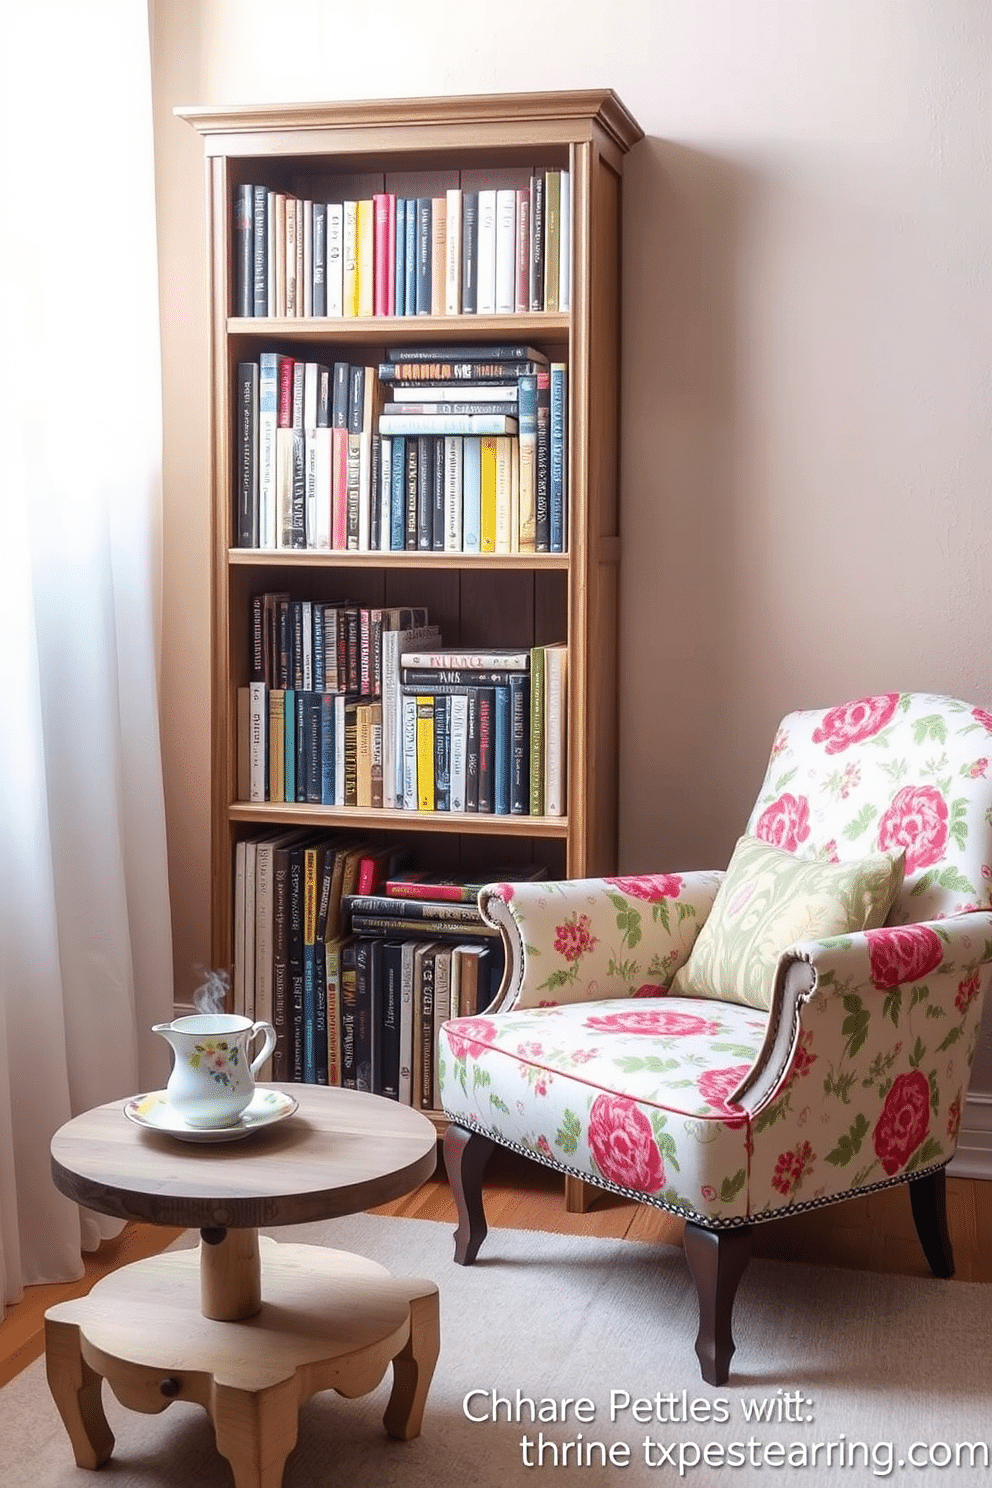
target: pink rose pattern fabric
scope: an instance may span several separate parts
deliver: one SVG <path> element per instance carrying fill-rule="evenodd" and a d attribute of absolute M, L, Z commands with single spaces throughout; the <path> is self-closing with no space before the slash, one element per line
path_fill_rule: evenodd
<path fill-rule="evenodd" d="M 512 941 L 516 976 L 513 992 L 513 1006 L 552 1006 L 565 1002 L 664 997 L 678 968 L 685 962 L 702 924 L 711 907 L 723 874 L 719 872 L 697 872 L 678 875 L 652 875 L 494 885 L 481 896 L 483 913 L 505 928 Z"/>
<path fill-rule="evenodd" d="M 886 693 L 865 697 L 826 711 L 793 713 L 784 719 L 778 731 L 765 778 L 746 831 L 804 856 L 857 860 L 876 850 L 906 849 L 906 874 L 903 889 L 888 921 L 905 925 L 992 906 L 992 854 L 986 813 L 992 810 L 992 782 L 989 777 L 992 713 L 957 700 L 934 695 Z"/>
<path fill-rule="evenodd" d="M 827 754 L 835 754 L 876 735 L 892 718 L 900 699 L 900 694 L 891 693 L 866 697 L 827 711 L 815 728 L 812 737 L 814 743 L 822 743 Z"/>
<path fill-rule="evenodd" d="M 991 712 L 936 696 L 881 694 L 826 712 L 789 715 L 777 734 L 765 782 L 746 830 L 806 855 L 857 859 L 878 848 L 906 847 L 908 878 L 887 928 L 801 946 L 814 974 L 813 989 L 782 1015 L 797 1029 L 791 1056 L 740 1100 L 733 1099 L 749 1072 L 761 1073 L 766 1016 L 746 1006 L 671 997 L 669 988 L 714 900 L 720 873 L 662 874 L 499 886 L 489 892 L 499 903 L 513 970 L 497 1010 L 444 1025 L 439 1038 L 439 1087 L 446 1114 L 563 1168 L 642 1195 L 650 1201 L 717 1223 L 763 1217 L 941 1165 L 953 1154 L 992 960 Z"/>
<path fill-rule="evenodd" d="M 768 1216 L 792 1207 L 858 1190 L 947 1162 L 954 1149 L 992 961 L 992 913 L 980 913 L 922 926 L 870 932 L 809 944 L 804 950 L 816 972 L 815 988 L 798 1009 L 799 1029 L 792 1053 L 768 1097 L 752 1110 L 732 1097 L 760 1058 L 766 1017 L 743 1005 L 714 1002 L 669 997 L 653 1008 L 637 1000 L 561 1005 L 448 1022 L 439 1033 L 439 1076 L 443 1108 L 455 1121 L 480 1128 L 556 1165 L 649 1197 L 654 1203 L 716 1221 Z M 885 959 L 878 957 L 879 938 L 892 938 Z"/>

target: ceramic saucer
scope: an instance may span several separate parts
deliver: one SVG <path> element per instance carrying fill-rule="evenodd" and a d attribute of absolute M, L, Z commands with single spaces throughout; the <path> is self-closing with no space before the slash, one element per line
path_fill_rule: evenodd
<path fill-rule="evenodd" d="M 258 1086 L 250 1103 L 232 1125 L 215 1128 L 196 1128 L 187 1124 L 170 1106 L 164 1090 L 132 1098 L 123 1106 L 125 1116 L 134 1123 L 147 1129 L 168 1134 L 185 1141 L 212 1143 L 240 1140 L 255 1130 L 279 1121 L 292 1114 L 299 1107 L 296 1099 L 284 1093 Z"/>

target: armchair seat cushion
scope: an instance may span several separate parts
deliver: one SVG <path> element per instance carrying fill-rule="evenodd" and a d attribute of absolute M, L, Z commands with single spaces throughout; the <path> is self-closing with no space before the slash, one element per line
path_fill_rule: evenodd
<path fill-rule="evenodd" d="M 554 1166 L 587 1177 L 598 1184 L 719 1223 L 742 1221 L 748 1213 L 748 1117 L 726 1102 L 756 1060 L 765 1036 L 768 1015 L 743 1005 L 674 997 L 606 1000 L 451 1020 L 440 1029 L 438 1064 L 441 1104 L 447 1116 Z"/>

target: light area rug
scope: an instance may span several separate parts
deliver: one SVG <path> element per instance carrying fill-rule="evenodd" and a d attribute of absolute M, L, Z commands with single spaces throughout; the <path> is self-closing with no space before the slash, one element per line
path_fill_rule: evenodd
<path fill-rule="evenodd" d="M 350 1402 L 331 1392 L 315 1397 L 302 1409 L 299 1441 L 286 1466 L 285 1488 L 367 1485 L 371 1488 L 501 1488 L 524 1483 L 719 1484 L 742 1488 L 782 1481 L 802 1485 L 870 1484 L 890 1478 L 923 1485 L 992 1482 L 984 1445 L 992 1442 L 992 1287 L 753 1260 L 738 1291 L 731 1380 L 715 1390 L 702 1383 L 695 1360 L 696 1302 L 682 1253 L 674 1247 L 510 1230 L 492 1230 L 474 1267 L 453 1265 L 451 1227 L 426 1221 L 362 1216 L 266 1233 L 304 1243 L 321 1243 L 373 1257 L 397 1274 L 432 1278 L 440 1286 L 442 1347 L 420 1438 L 405 1444 L 386 1437 L 381 1422 L 391 1375 L 371 1395 Z M 4 1488 L 231 1488 L 230 1467 L 215 1453 L 210 1422 L 198 1407 L 178 1401 L 157 1417 L 123 1410 L 104 1386 L 107 1415 L 117 1440 L 113 1458 L 98 1476 L 76 1468 L 39 1360 L 0 1392 L 0 1485 Z M 749 1410 L 772 1418 L 747 1421 Z M 530 1401 L 546 1419 L 532 1420 Z"/>

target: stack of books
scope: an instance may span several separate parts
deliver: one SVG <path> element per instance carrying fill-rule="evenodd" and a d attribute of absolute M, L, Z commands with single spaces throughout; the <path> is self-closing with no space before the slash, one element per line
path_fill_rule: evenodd
<path fill-rule="evenodd" d="M 479 314 L 484 315 L 568 311 L 571 300 L 571 180 L 569 170 L 539 168 L 520 176 L 519 172 L 478 189 L 448 187 L 433 196 L 380 192 L 368 197 L 330 202 L 300 197 L 249 182 L 236 187 L 234 206 L 234 314 L 244 317 L 348 317 Z"/>
<path fill-rule="evenodd" d="M 237 365 L 235 395 L 237 427 L 234 537 L 240 548 L 354 551 L 416 550 L 477 553 L 564 552 L 567 546 L 567 367 L 531 345 L 480 345 L 394 348 L 377 366 L 307 361 L 277 351 Z"/>
<path fill-rule="evenodd" d="M 295 599 L 278 591 L 253 598 L 251 630 L 252 681 L 238 689 L 238 800 L 374 809 L 546 816 L 566 815 L 567 648 L 563 642 L 526 648 L 442 649 L 440 633 L 423 608 L 383 608 Z"/>
<path fill-rule="evenodd" d="M 395 893 L 408 887 L 397 875 L 409 853 L 402 845 L 283 829 L 243 839 L 236 846 L 234 1008 L 248 1018 L 271 1021 L 277 1033 L 271 1073 L 274 1080 L 337 1085 L 376 1093 L 428 1109 L 434 1108 L 436 1031 L 445 1018 L 482 1011 L 496 996 L 504 966 L 501 938 L 480 917 L 474 899 L 484 882 L 532 875 L 532 869 L 499 869 L 485 875 L 456 902 L 424 898 L 424 875 L 407 896 Z"/>
<path fill-rule="evenodd" d="M 238 799 L 250 801 L 301 802 L 313 805 L 365 807 L 396 806 L 401 722 L 399 711 L 399 656 L 406 646 L 440 644 L 440 632 L 428 623 L 427 608 L 364 606 L 297 599 L 281 592 L 265 592 L 252 598 L 250 642 L 251 680 L 238 690 Z"/>

